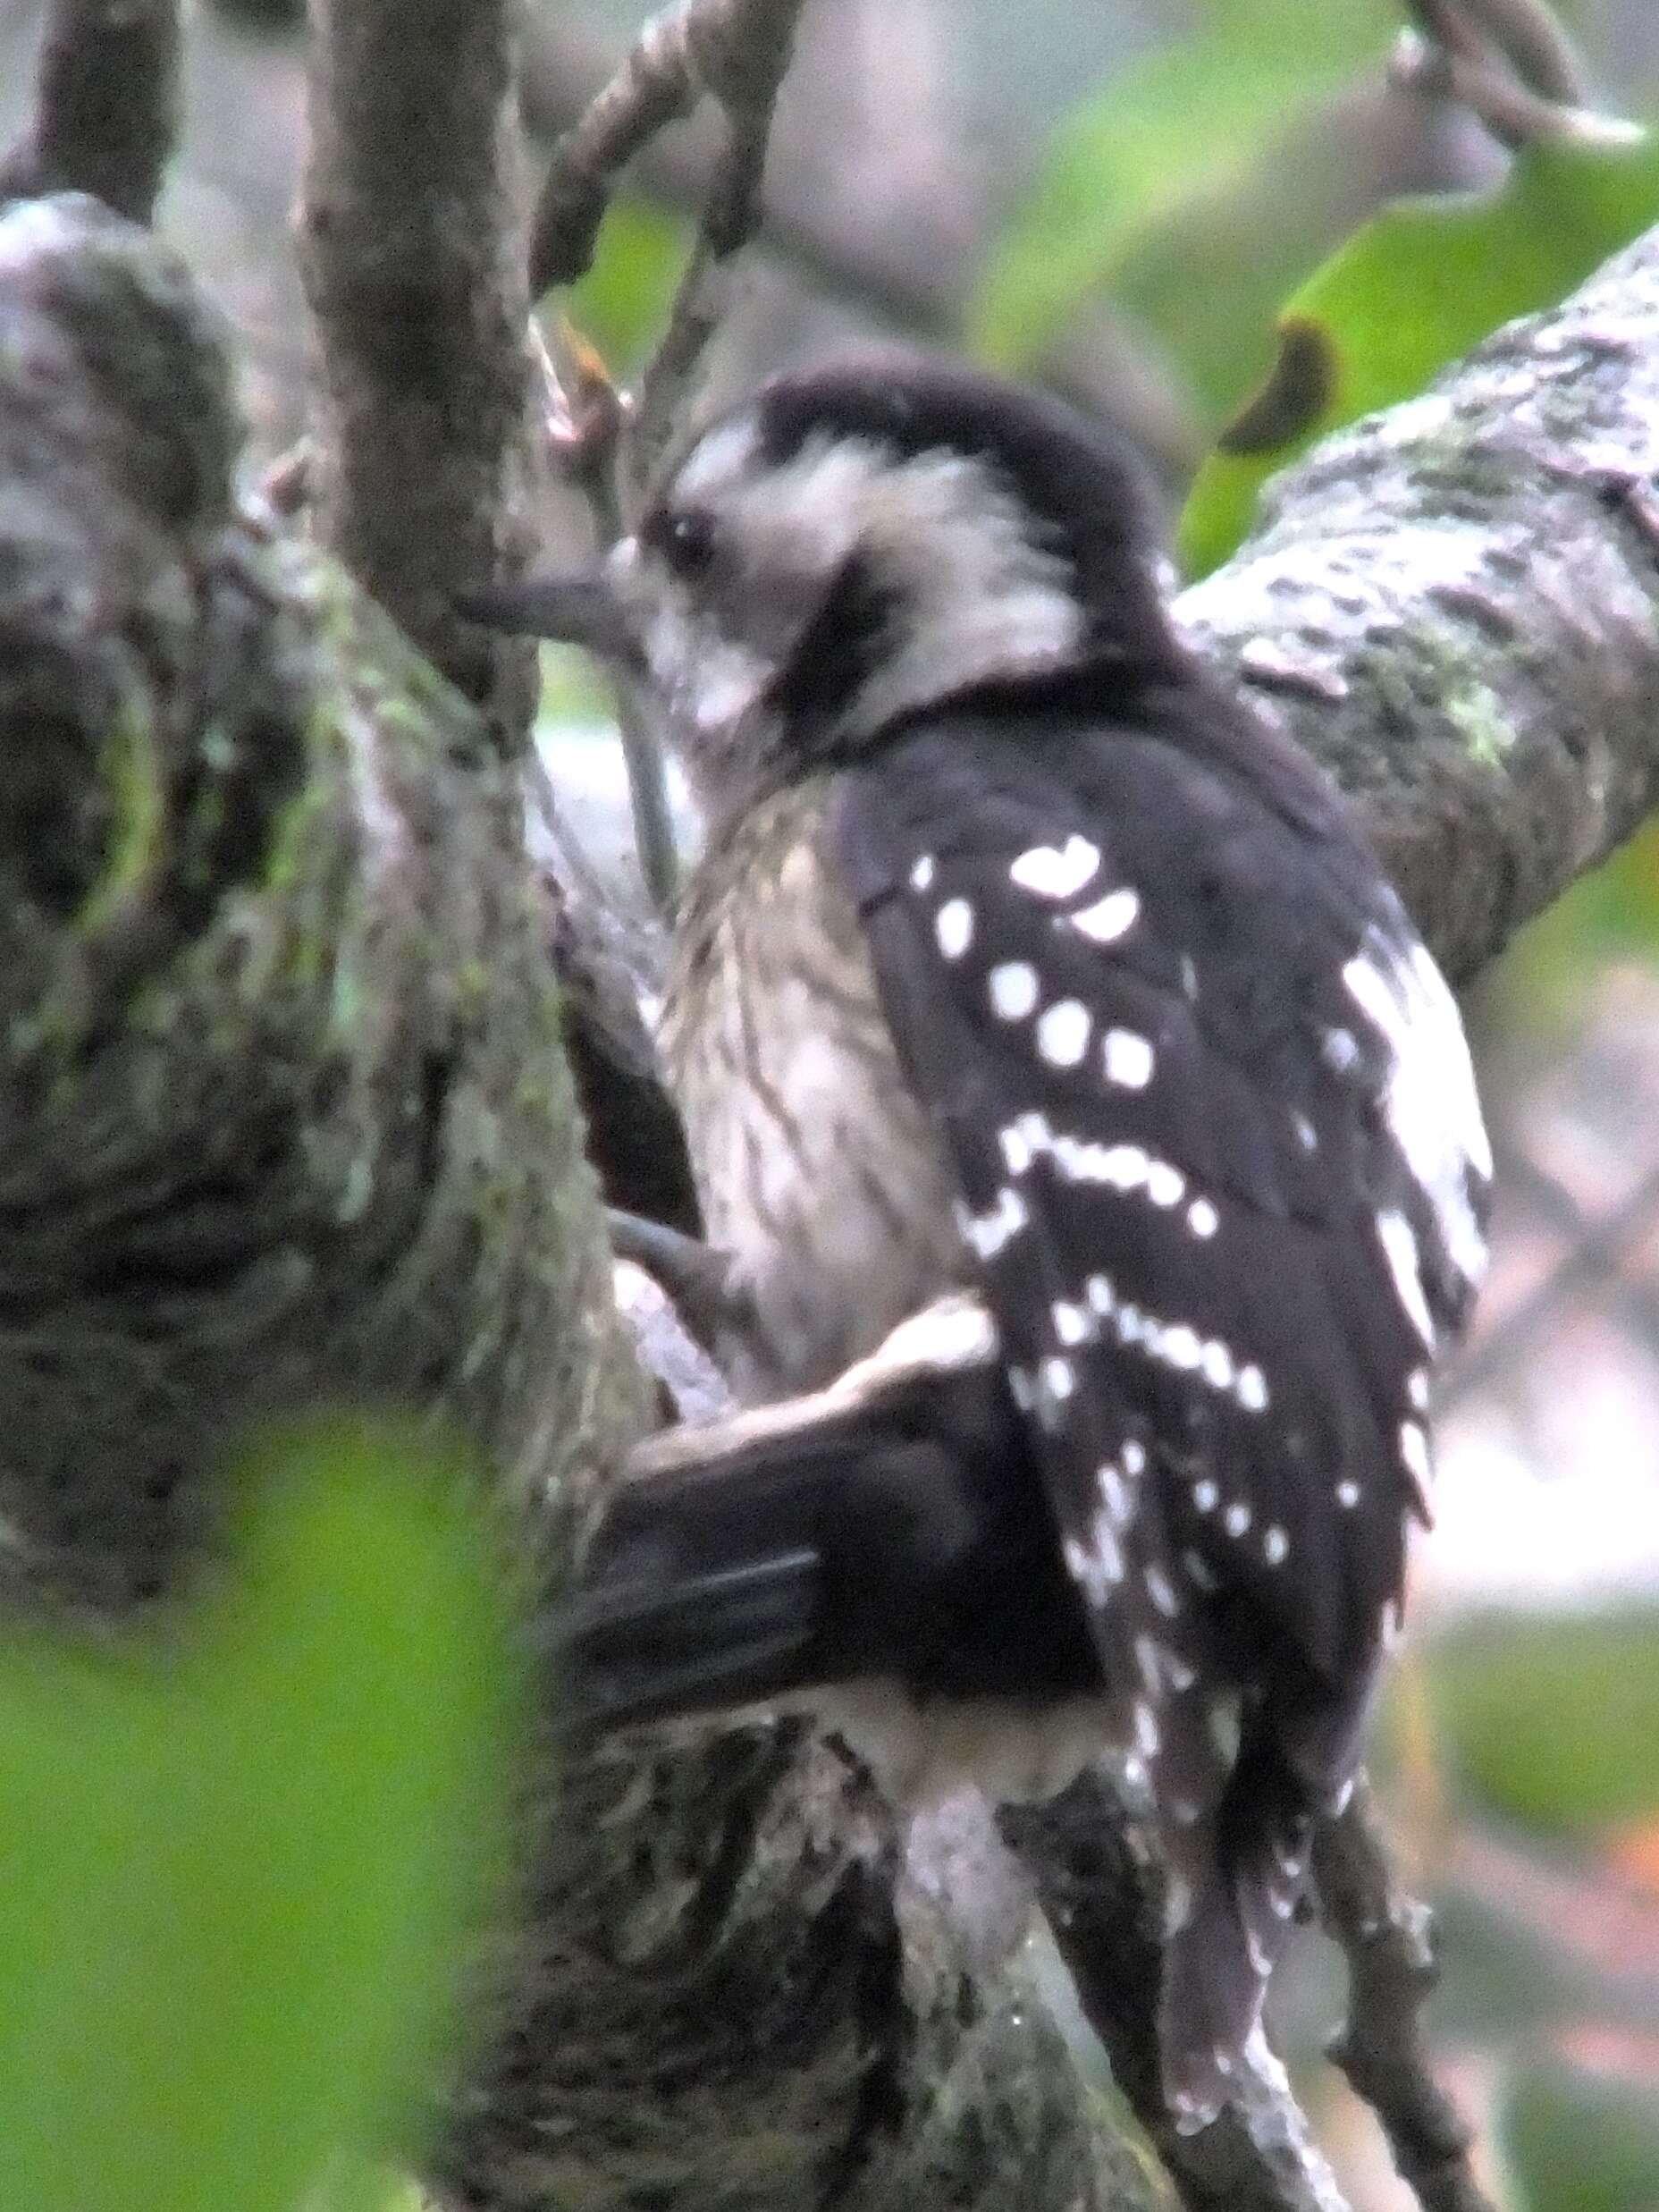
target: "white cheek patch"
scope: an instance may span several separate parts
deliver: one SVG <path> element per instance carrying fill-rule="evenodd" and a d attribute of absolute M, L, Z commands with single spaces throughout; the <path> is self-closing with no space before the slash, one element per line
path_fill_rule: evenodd
<path fill-rule="evenodd" d="M 758 450 L 758 429 L 752 418 L 744 417 L 718 425 L 696 443 L 675 475 L 675 494 L 697 498 L 736 481 L 746 472 Z"/>
<path fill-rule="evenodd" d="M 654 684 L 677 721 L 702 733 L 711 734 L 733 728 L 757 703 L 771 673 L 767 663 L 741 643 L 724 638 L 708 625 L 696 621 L 678 594 L 661 606 L 649 625 L 645 648 Z"/>
<path fill-rule="evenodd" d="M 700 655 L 683 694 L 696 728 L 710 732 L 733 727 L 757 704 L 769 676 L 768 665 L 741 646 L 724 642 Z"/>

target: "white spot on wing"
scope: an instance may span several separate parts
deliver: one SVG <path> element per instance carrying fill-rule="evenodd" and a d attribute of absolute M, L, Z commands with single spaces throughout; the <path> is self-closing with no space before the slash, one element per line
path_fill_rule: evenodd
<path fill-rule="evenodd" d="M 1234 1368 L 1231 1350 L 1220 1338 L 1213 1338 L 1204 1344 L 1202 1371 L 1206 1381 L 1217 1391 L 1230 1390 L 1234 1381 Z"/>
<path fill-rule="evenodd" d="M 1086 1051 L 1091 1026 L 1091 1017 L 1081 1000 L 1066 998 L 1049 1006 L 1039 1018 L 1036 1032 L 1038 1046 L 1042 1056 L 1056 1067 L 1067 1068 L 1078 1065 Z"/>
<path fill-rule="evenodd" d="M 1429 1513 L 1433 1475 L 1431 1459 L 1427 1434 L 1421 1424 L 1408 1419 L 1400 1425 L 1399 1437 L 1401 1459 L 1415 1487 L 1419 1503 L 1426 1516 Z"/>
<path fill-rule="evenodd" d="M 1153 1073 L 1154 1057 L 1152 1046 L 1147 1038 L 1125 1028 L 1115 1027 L 1107 1032 L 1103 1042 L 1104 1068 L 1107 1080 L 1127 1088 L 1143 1088 Z"/>
<path fill-rule="evenodd" d="M 1180 1601 L 1167 1577 L 1160 1567 L 1155 1564 L 1146 1567 L 1144 1577 L 1146 1589 L 1154 1605 L 1161 1614 L 1169 1618 L 1175 1618 L 1180 1613 Z"/>
<path fill-rule="evenodd" d="M 1029 1211 L 1022 1195 L 1011 1186 L 1005 1186 L 999 1190 L 995 1205 L 984 1215 L 974 1215 L 959 1203 L 956 1213 L 960 1232 L 981 1259 L 992 1259 L 1029 1221 Z"/>
<path fill-rule="evenodd" d="M 1123 1474 L 1113 1462 L 1105 1462 L 1097 1470 L 1096 1480 L 1107 1516 L 1115 1526 L 1122 1527 L 1129 1517 L 1132 1501 Z"/>
<path fill-rule="evenodd" d="M 1484 1269 L 1486 1246 L 1468 1192 L 1468 1176 L 1490 1177 L 1491 1160 L 1461 1024 L 1451 993 L 1425 948 L 1414 941 L 1396 943 L 1373 924 L 1362 946 L 1343 969 L 1343 981 L 1356 1003 L 1389 1050 L 1392 1063 L 1383 1102 L 1385 1119 L 1431 1207 L 1451 1262 L 1468 1280 L 1478 1280 Z"/>
<path fill-rule="evenodd" d="M 1379 1212 L 1376 1220 L 1379 1237 L 1402 1306 L 1427 1349 L 1435 1349 L 1436 1332 L 1423 1288 L 1419 1248 L 1415 1235 L 1405 1216 L 1395 1209 Z"/>
<path fill-rule="evenodd" d="M 918 892 L 926 892 L 934 879 L 936 863 L 933 855 L 925 854 L 919 857 L 911 869 L 909 879 L 912 888 Z"/>
<path fill-rule="evenodd" d="M 1213 1203 L 1205 1197 L 1194 1200 L 1189 1208 L 1187 1215 L 1188 1225 L 1194 1236 L 1203 1238 L 1213 1237 L 1218 1228 L 1218 1212 Z"/>
<path fill-rule="evenodd" d="M 1092 1325 L 1089 1317 L 1081 1306 L 1068 1301 L 1055 1301 L 1050 1310 L 1056 1334 L 1061 1345 L 1071 1347 L 1080 1344 L 1091 1334 Z"/>
<path fill-rule="evenodd" d="M 1167 1364 L 1183 1372 L 1198 1368 L 1203 1357 L 1203 1343 L 1191 1325 L 1181 1323 L 1163 1330 L 1159 1347 L 1160 1355 Z"/>
<path fill-rule="evenodd" d="M 1133 888 L 1123 885 L 1093 904 L 1065 917 L 1073 927 L 1097 943 L 1111 942 L 1124 935 L 1134 924 L 1140 913 L 1140 899 Z"/>
<path fill-rule="evenodd" d="M 1063 900 L 1072 897 L 1091 879 L 1099 866 L 1100 855 L 1098 847 L 1079 834 L 1072 834 L 1062 849 L 1048 846 L 1033 847 L 1015 857 L 1009 868 L 1010 880 L 1017 886 L 1046 899 Z"/>
<path fill-rule="evenodd" d="M 1023 1018 L 1035 1009 L 1039 994 L 1038 978 L 1034 968 L 1027 962 L 1016 961 L 1000 963 L 991 967 L 987 980 L 991 1009 L 999 1018 L 1011 1021 Z"/>
<path fill-rule="evenodd" d="M 1121 1580 L 1123 1569 L 1122 1556 L 1116 1538 L 1103 1514 L 1095 1515 L 1091 1522 L 1088 1543 L 1068 1534 L 1063 1541 L 1062 1552 L 1068 1571 L 1096 1608 L 1105 1608 L 1114 1586 Z"/>
<path fill-rule="evenodd" d="M 1148 1197 L 1156 1205 L 1166 1209 L 1178 1203 L 1185 1192 L 1185 1178 L 1178 1169 L 1166 1161 L 1158 1161 L 1150 1163 L 1146 1180 Z"/>
<path fill-rule="evenodd" d="M 1263 1552 L 1266 1562 L 1269 1566 L 1276 1566 L 1283 1563 L 1289 1552 L 1289 1541 L 1287 1533 L 1283 1527 L 1274 1524 L 1266 1530 L 1263 1536 Z"/>
<path fill-rule="evenodd" d="M 958 959 L 968 949 L 973 934 L 973 916 L 972 907 L 964 898 L 953 898 L 939 908 L 936 919 L 936 935 L 941 953 L 948 959 Z"/>

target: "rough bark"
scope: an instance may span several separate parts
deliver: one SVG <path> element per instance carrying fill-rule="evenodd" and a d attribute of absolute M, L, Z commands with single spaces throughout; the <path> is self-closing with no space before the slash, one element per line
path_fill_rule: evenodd
<path fill-rule="evenodd" d="M 135 221 L 148 221 L 172 148 L 179 95 L 179 30 L 177 0 L 55 0 L 47 19 L 37 76 L 37 94 L 30 125 L 0 160 L 0 201 L 66 190 L 85 190 Z"/>
<path fill-rule="evenodd" d="M 485 709 L 509 750 L 521 743 L 534 708 L 535 653 L 524 642 L 493 637 L 456 614 L 460 590 L 521 562 L 530 548 L 524 496 L 526 295 L 517 202 L 518 149 L 514 115 L 510 0 L 422 0 L 392 8 L 350 0 L 314 0 L 309 58 L 309 142 L 299 219 L 299 261 L 314 320 L 315 381 L 308 485 L 316 534 L 451 680 Z"/>
<path fill-rule="evenodd" d="M 479 722 L 332 562 L 255 529 L 231 511 L 229 473 L 238 441 L 220 346 L 178 266 L 88 199 L 29 202 L 0 223 L 0 1186 L 7 1226 L 0 1267 L 0 1494 L 5 1581 L 114 1608 L 153 1594 L 203 1528 L 203 1467 L 223 1433 L 265 1410 L 347 1392 L 453 1411 L 481 1441 L 511 1489 L 585 1480 L 615 1449 L 633 1388 L 606 1335 L 609 1271 L 561 1055 L 543 900 L 524 854 L 517 781 L 488 758 Z"/>

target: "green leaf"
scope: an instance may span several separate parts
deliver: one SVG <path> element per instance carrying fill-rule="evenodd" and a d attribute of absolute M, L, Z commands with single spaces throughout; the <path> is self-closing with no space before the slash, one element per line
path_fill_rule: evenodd
<path fill-rule="evenodd" d="M 663 325 L 687 248 L 689 232 L 684 221 L 653 202 L 626 194 L 613 201 L 607 212 L 593 268 L 560 302 L 560 309 L 598 350 L 614 376 L 620 377 L 641 359 Z"/>
<path fill-rule="evenodd" d="M 1311 34 L 1305 0 L 1210 0 L 1205 26 L 1195 37 L 1135 62 L 1062 121 L 1047 148 L 1035 182 L 995 251 L 969 315 L 969 344 L 991 365 L 1010 371 L 1030 366 L 1083 298 L 1115 288 L 1148 240 L 1194 202 L 1223 204 L 1237 180 L 1283 129 L 1287 114 L 1340 80 L 1367 55 L 1380 52 L 1395 25 L 1394 13 L 1377 0 L 1342 0 L 1321 10 Z"/>
<path fill-rule="evenodd" d="M 1588 1838 L 1624 1822 L 1652 1817 L 1659 1803 L 1659 1607 L 1635 1605 L 1588 1614 L 1546 1617 L 1488 1617 L 1429 1643 L 1424 1655 L 1438 1740 L 1460 1784 L 1481 1803 L 1535 1829 L 1562 1836 Z"/>
<path fill-rule="evenodd" d="M 1368 222 L 1292 297 L 1280 317 L 1280 357 L 1265 387 L 1233 424 L 1199 472 L 1181 521 L 1180 549 L 1189 575 L 1205 574 L 1232 553 L 1247 532 L 1262 481 L 1317 439 L 1370 411 L 1409 398 L 1500 325 L 1556 302 L 1659 215 L 1659 139 L 1645 134 L 1627 145 L 1536 144 L 1518 155 L 1503 184 L 1492 193 L 1427 197 L 1396 203 Z"/>
<path fill-rule="evenodd" d="M 0 2204 L 61 2212 L 286 2212 L 353 2157 L 401 2149 L 456 2030 L 457 1967 L 500 1889 L 517 1712 L 515 1662 L 473 1472 L 408 1433 L 339 1425 L 267 1455 L 248 1472 L 252 1501 L 229 1558 L 197 1611 L 138 1647 L 94 1645 L 13 1630 L 0 1651 Z"/>

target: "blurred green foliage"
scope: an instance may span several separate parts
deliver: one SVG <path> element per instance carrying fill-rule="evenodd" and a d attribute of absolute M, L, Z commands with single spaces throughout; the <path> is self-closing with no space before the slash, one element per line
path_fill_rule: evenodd
<path fill-rule="evenodd" d="M 1452 1776 L 1478 1804 L 1549 1836 L 1592 1839 L 1620 1824 L 1659 1816 L 1659 1605 L 1636 1604 L 1565 1616 L 1496 1616 L 1472 1621 L 1427 1645 L 1423 1657 L 1439 1750 Z"/>
<path fill-rule="evenodd" d="M 1201 466 L 1182 519 L 1179 547 L 1186 572 L 1200 576 L 1229 556 L 1248 530 L 1261 483 L 1317 439 L 1364 414 L 1418 394 L 1436 374 L 1504 322 L 1554 304 L 1659 216 L 1659 139 L 1646 134 L 1627 146 L 1536 144 L 1518 155 L 1502 188 L 1489 193 L 1424 197 L 1396 202 L 1367 224 L 1290 298 L 1279 320 L 1279 360 L 1267 387 Z"/>
<path fill-rule="evenodd" d="M 1528 2212 L 1659 2212 L 1659 2105 L 1652 2078 L 1624 2080 L 1555 2062 L 1531 2066 L 1513 2075 L 1503 2096 L 1503 2149 L 1525 2195 Z"/>
<path fill-rule="evenodd" d="M 460 1956 L 501 1895 L 518 1705 L 509 1628 L 473 1470 L 407 1431 L 338 1424 L 268 1451 L 246 1470 L 249 1502 L 225 1562 L 191 1608 L 138 1642 L 97 1644 L 11 1625 L 0 1656 L 0 2204 L 44 2212 L 290 2212 L 299 2204 L 364 2207 L 381 2192 L 366 2161 L 409 2147 L 424 2097 L 455 2047 Z"/>
<path fill-rule="evenodd" d="M 1017 371 L 1037 363 L 1062 325 L 1091 296 L 1106 295 L 1135 311 L 1218 411 L 1233 406 L 1259 367 L 1273 312 L 1308 260 L 1296 253 L 1301 208 L 1277 195 L 1273 214 L 1248 241 L 1225 236 L 1218 264 L 1207 271 L 1189 259 L 1216 224 L 1228 230 L 1228 208 L 1296 111 L 1341 83 L 1365 58 L 1382 55 L 1400 21 L 1389 0 L 1333 0 L 1311 24 L 1305 0 L 1207 0 L 1194 35 L 1136 61 L 1065 118 L 1052 137 L 1030 191 L 994 251 L 968 317 L 969 344 L 993 367 Z M 1253 325 L 1261 333 L 1255 359 L 1239 358 Z"/>
<path fill-rule="evenodd" d="M 594 265 L 583 280 L 560 298 L 560 309 L 596 349 L 614 377 L 621 378 L 643 359 L 653 339 L 661 330 L 687 250 L 690 233 L 686 219 L 638 195 L 621 194 L 611 203 L 604 221 Z"/>
<path fill-rule="evenodd" d="M 1579 1019 L 1586 973 L 1613 961 L 1650 961 L 1659 940 L 1659 820 L 1651 820 L 1601 866 L 1586 874 L 1520 934 L 1509 956 L 1495 967 L 1482 990 L 1505 1026 L 1532 1029 Z"/>

